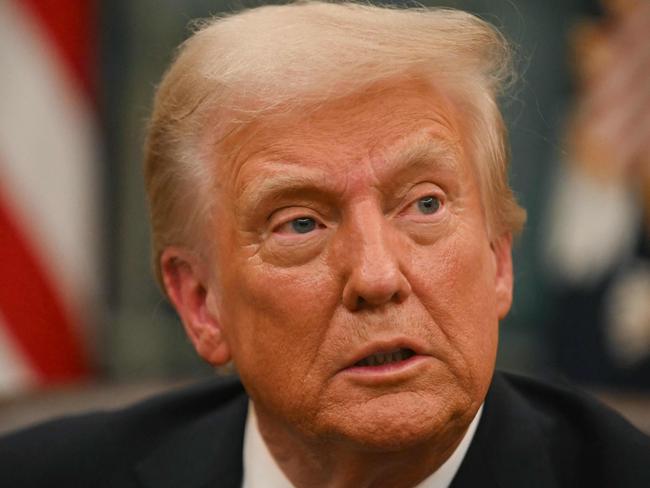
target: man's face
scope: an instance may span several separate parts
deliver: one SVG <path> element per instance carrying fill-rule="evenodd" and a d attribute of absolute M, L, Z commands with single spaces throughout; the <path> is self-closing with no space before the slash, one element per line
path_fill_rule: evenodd
<path fill-rule="evenodd" d="M 222 146 L 222 151 L 238 148 L 235 156 L 218 167 L 217 207 L 213 232 L 215 249 L 208 289 L 236 367 L 261 416 L 298 429 L 300 434 L 381 449 L 401 447 L 464 429 L 483 400 L 493 372 L 497 343 L 498 321 L 510 305 L 496 290 L 510 279 L 509 239 L 500 253 L 489 241 L 477 180 L 465 150 L 460 118 L 448 101 L 421 83 L 407 82 L 324 106 L 309 114 L 280 116 L 249 127 Z"/>

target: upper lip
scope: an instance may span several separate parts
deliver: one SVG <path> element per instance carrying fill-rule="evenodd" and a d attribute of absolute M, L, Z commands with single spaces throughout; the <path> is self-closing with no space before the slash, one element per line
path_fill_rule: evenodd
<path fill-rule="evenodd" d="M 423 354 L 425 348 L 418 341 L 411 338 L 401 337 L 383 340 L 373 340 L 354 350 L 352 354 L 346 358 L 344 370 L 353 366 L 358 362 L 371 355 L 379 353 L 385 353 L 401 349 L 410 349 L 416 354 Z"/>

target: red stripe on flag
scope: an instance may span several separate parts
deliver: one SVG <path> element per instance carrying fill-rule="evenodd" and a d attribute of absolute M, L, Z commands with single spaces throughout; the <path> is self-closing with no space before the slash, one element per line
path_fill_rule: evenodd
<path fill-rule="evenodd" d="M 91 0 L 18 0 L 19 5 L 27 7 L 39 22 L 55 47 L 60 54 L 65 65 L 74 80 L 86 94 L 90 100 L 94 99 L 96 55 L 96 3 Z"/>
<path fill-rule="evenodd" d="M 7 329 L 43 383 L 55 383 L 85 376 L 88 372 L 87 362 L 82 352 L 80 340 L 64 307 L 60 296 L 42 268 L 36 255 L 18 226 L 13 219 L 6 201 L 0 192 L 0 285 L 0 311 L 5 320 Z"/>

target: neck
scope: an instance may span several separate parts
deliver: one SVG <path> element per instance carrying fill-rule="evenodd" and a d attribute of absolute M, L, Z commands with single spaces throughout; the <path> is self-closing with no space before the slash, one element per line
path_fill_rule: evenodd
<path fill-rule="evenodd" d="M 398 450 L 394 449 L 382 451 L 376 449 L 370 450 L 352 442 L 315 440 L 301 434 L 287 426 L 279 425 L 268 414 L 256 410 L 258 426 L 261 434 L 274 459 L 292 484 L 297 487 L 332 487 L 336 488 L 357 487 L 372 487 L 411 488 L 435 472 L 453 453 L 465 435 L 469 422 L 422 442 Z"/>

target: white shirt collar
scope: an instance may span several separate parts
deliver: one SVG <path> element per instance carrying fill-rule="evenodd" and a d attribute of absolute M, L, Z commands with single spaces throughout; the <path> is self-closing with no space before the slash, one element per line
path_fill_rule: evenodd
<path fill-rule="evenodd" d="M 243 452 L 243 469 L 244 473 L 242 488 L 293 488 L 293 486 L 279 467 L 272 456 L 262 437 L 257 424 L 257 420 L 252 402 L 249 402 L 249 408 L 245 428 Z M 415 488 L 446 488 L 450 485 L 462 462 L 472 441 L 482 413 L 483 406 L 481 406 L 471 423 L 463 438 L 453 453 L 440 468 L 416 486 Z"/>

